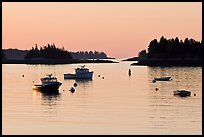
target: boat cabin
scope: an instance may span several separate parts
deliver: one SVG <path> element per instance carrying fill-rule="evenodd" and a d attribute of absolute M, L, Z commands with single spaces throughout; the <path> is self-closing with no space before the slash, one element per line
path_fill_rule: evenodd
<path fill-rule="evenodd" d="M 89 71 L 89 69 L 85 68 L 79 68 L 75 69 L 76 74 L 81 74 L 90 72 Z"/>
<path fill-rule="evenodd" d="M 50 82 L 57 82 L 57 78 L 56 77 L 52 77 L 52 75 L 49 75 L 43 78 L 41 78 L 42 85 L 43 84 Z"/>

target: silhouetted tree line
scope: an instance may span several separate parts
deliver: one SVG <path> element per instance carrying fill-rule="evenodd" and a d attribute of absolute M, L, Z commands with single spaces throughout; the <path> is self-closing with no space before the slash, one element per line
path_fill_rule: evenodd
<path fill-rule="evenodd" d="M 138 57 L 143 58 L 147 58 L 147 55 L 146 50 L 143 50 L 139 52 Z"/>
<path fill-rule="evenodd" d="M 157 39 L 152 40 L 149 45 L 148 48 L 148 52 L 147 54 L 144 50 L 139 53 L 139 56 L 145 56 L 146 53 L 147 57 L 148 58 L 154 58 L 167 59 L 171 58 L 176 59 L 195 58 L 202 59 L 202 42 L 196 41 L 194 39 L 190 39 L 186 38 L 184 41 L 180 40 L 177 36 L 175 39 L 167 39 L 162 36 L 160 39 L 160 41 L 157 41 Z"/>
<path fill-rule="evenodd" d="M 25 56 L 25 59 L 41 58 L 46 59 L 74 59 L 78 60 L 83 59 L 103 59 L 107 58 L 107 56 L 104 52 L 92 51 L 83 51 L 73 52 L 69 52 L 64 49 L 64 47 L 61 49 L 56 47 L 55 44 L 49 44 L 46 46 L 40 47 L 40 50 L 37 45 L 36 43 L 36 46 L 31 48 L 27 53 Z"/>
<path fill-rule="evenodd" d="M 37 45 L 36 43 L 36 46 L 31 48 L 31 50 L 29 50 L 25 56 L 25 59 L 41 58 L 46 59 L 67 59 L 71 60 L 72 58 L 72 57 L 71 53 L 67 51 L 63 48 L 61 49 L 56 47 L 55 44 L 50 44 L 52 45 L 48 44 L 47 46 L 40 47 L 40 50 Z"/>
<path fill-rule="evenodd" d="M 89 51 L 79 51 L 77 52 L 71 52 L 73 59 L 106 59 L 107 57 L 107 55 L 103 52 L 93 51 L 95 52 L 91 51 L 87 52 Z"/>

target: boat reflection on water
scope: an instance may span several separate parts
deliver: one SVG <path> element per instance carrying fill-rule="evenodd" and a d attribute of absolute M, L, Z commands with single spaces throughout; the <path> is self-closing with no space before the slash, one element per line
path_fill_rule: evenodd
<path fill-rule="evenodd" d="M 51 116 L 55 113 L 53 113 L 57 108 L 57 104 L 60 102 L 61 98 L 61 94 L 58 90 L 58 92 L 41 92 L 41 90 L 39 90 L 33 89 L 32 92 L 35 97 L 34 99 L 36 99 L 34 100 L 40 99 L 41 101 L 37 103 L 41 103 L 38 105 L 41 105 L 43 107 L 43 111 L 48 115 L 46 116 Z"/>
<path fill-rule="evenodd" d="M 41 91 L 37 89 L 36 89 L 32 89 L 32 93 L 35 95 L 37 93 Z"/>
<path fill-rule="evenodd" d="M 78 86 L 88 86 L 94 81 L 91 79 L 75 79 L 75 84 L 76 82 Z"/>
<path fill-rule="evenodd" d="M 49 114 L 52 114 L 54 110 L 55 111 L 57 109 L 57 105 L 59 102 L 61 98 L 61 96 L 59 92 L 54 92 L 56 93 L 42 93 L 41 104 L 43 107 L 43 111 Z"/>
<path fill-rule="evenodd" d="M 59 91 L 53 92 L 41 92 L 41 90 L 34 89 L 32 90 L 33 94 L 40 93 L 41 93 L 43 98 L 46 99 L 50 100 L 50 99 L 59 97 L 60 95 Z"/>
<path fill-rule="evenodd" d="M 57 92 L 42 92 L 42 95 L 46 97 L 56 97 L 60 95 L 59 91 L 55 91 Z"/>
<path fill-rule="evenodd" d="M 89 83 L 93 81 L 92 79 L 75 79 L 75 82 L 78 83 Z"/>
<path fill-rule="evenodd" d="M 90 90 L 93 86 L 93 80 L 91 79 L 76 79 L 75 82 L 77 84 L 77 88 L 76 86 L 75 88 L 77 92 L 84 91 L 89 91 L 89 88 Z"/>

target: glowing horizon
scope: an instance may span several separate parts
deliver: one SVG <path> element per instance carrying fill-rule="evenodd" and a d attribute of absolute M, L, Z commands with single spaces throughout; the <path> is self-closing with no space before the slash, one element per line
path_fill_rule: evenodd
<path fill-rule="evenodd" d="M 109 57 L 126 58 L 136 56 L 140 50 L 147 49 L 150 41 L 154 39 L 158 39 L 162 36 L 168 39 L 178 37 L 179 39 L 192 38 L 198 41 L 202 41 L 202 2 L 64 2 L 2 2 L 2 48 L 8 48 L 29 49 L 37 44 L 38 46 L 42 46 L 53 43 L 59 48 L 63 47 L 67 50 L 72 52 L 81 51 L 96 51 L 105 52 Z"/>

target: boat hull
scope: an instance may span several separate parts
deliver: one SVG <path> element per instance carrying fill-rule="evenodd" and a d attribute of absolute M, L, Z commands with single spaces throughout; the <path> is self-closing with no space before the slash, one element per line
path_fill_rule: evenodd
<path fill-rule="evenodd" d="M 92 79 L 93 75 L 93 72 L 88 72 L 90 73 L 78 74 L 64 74 L 64 79 Z"/>
<path fill-rule="evenodd" d="M 172 91 L 174 92 L 174 95 L 178 95 L 182 97 L 191 96 L 191 92 L 189 91 L 181 90 Z"/>
<path fill-rule="evenodd" d="M 44 85 L 41 87 L 41 92 L 47 92 L 45 93 L 52 92 L 50 93 L 54 92 L 58 92 L 59 91 L 59 87 L 63 84 L 59 82 L 54 82 L 56 83 L 52 83 Z"/>
<path fill-rule="evenodd" d="M 162 78 L 154 78 L 154 80 L 159 81 L 167 81 L 171 80 L 171 77 L 164 77 Z"/>

